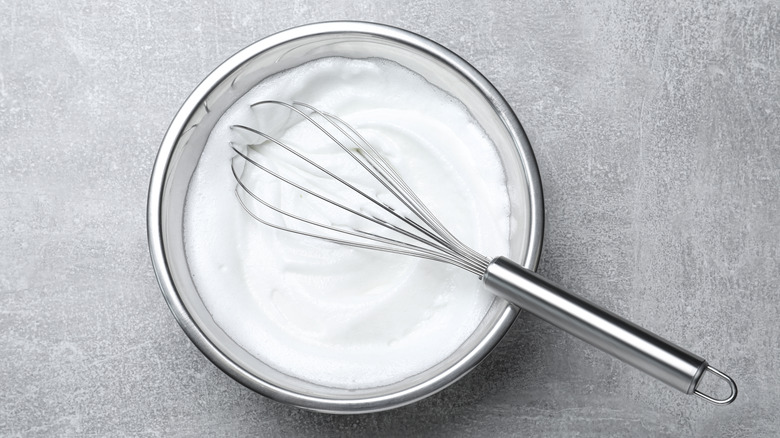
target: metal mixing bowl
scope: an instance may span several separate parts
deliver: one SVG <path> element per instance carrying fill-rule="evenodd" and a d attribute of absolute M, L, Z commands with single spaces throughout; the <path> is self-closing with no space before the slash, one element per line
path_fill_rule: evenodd
<path fill-rule="evenodd" d="M 421 75 L 430 82 L 462 101 L 496 145 L 505 170 L 512 211 L 511 258 L 522 263 L 526 268 L 535 269 L 540 254 L 543 230 L 543 213 L 541 183 L 531 147 L 516 116 L 496 89 L 471 65 L 445 48 L 414 33 L 383 25 L 359 22 L 327 22 L 297 27 L 268 37 L 238 52 L 213 71 L 191 94 L 174 118 L 161 144 L 151 178 L 148 202 L 148 239 L 155 272 L 164 296 L 174 316 L 195 345 L 217 366 L 240 383 L 272 399 L 311 410 L 336 413 L 353 413 L 385 410 L 413 402 L 445 388 L 474 368 L 496 345 L 512 324 L 519 310 L 497 298 L 475 332 L 446 360 L 419 374 L 390 385 L 356 390 L 322 386 L 293 377 L 260 361 L 237 344 L 216 324 L 200 298 L 189 269 L 183 243 L 183 214 L 188 185 L 210 133 L 216 122 L 235 101 L 268 76 L 322 57 L 381 58 L 392 60 Z"/>

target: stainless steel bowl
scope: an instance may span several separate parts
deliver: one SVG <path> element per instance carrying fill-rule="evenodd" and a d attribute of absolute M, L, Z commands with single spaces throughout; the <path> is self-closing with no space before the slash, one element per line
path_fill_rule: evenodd
<path fill-rule="evenodd" d="M 327 22 L 298 27 L 272 35 L 238 52 L 213 71 L 191 94 L 174 118 L 161 144 L 151 178 L 148 202 L 148 237 L 153 266 L 163 294 L 174 316 L 195 345 L 217 366 L 240 383 L 272 399 L 311 410 L 335 413 L 354 413 L 380 411 L 411 403 L 445 388 L 474 368 L 493 349 L 509 328 L 520 310 L 497 298 L 475 332 L 447 359 L 426 371 L 391 385 L 354 390 L 322 386 L 293 377 L 258 360 L 233 341 L 214 321 L 201 300 L 192 279 L 183 245 L 183 213 L 188 185 L 212 128 L 225 111 L 239 98 L 265 78 L 279 72 L 322 57 L 381 58 L 392 60 L 420 74 L 429 81 L 463 102 L 496 145 L 506 173 L 515 232 L 511 237 L 511 258 L 534 270 L 540 254 L 543 230 L 543 213 L 541 184 L 532 150 L 519 121 L 499 92 L 471 65 L 439 44 L 411 32 L 379 24 L 360 22 Z"/>

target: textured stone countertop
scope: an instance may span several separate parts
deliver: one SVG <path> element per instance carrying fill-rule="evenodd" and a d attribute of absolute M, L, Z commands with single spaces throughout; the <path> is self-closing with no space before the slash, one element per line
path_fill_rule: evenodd
<path fill-rule="evenodd" d="M 0 436 L 344 436 L 780 436 L 780 81 L 780 5 L 774 1 L 609 2 L 586 5 L 545 1 L 366 1 L 170 2 L 0 1 Z M 500 345 L 476 370 L 445 391 L 408 407 L 372 415 L 336 416 L 307 412 L 270 401 L 234 382 L 203 357 L 177 325 L 158 290 L 147 249 L 145 215 L 148 180 L 160 140 L 177 109 L 202 78 L 237 50 L 274 32 L 300 24 L 335 19 L 378 21 L 415 31 L 446 45 L 482 71 L 506 97 L 525 127 L 534 148 L 544 183 L 547 221 L 540 273 L 704 356 L 738 381 L 741 393 L 734 405 L 719 408 L 679 393 L 524 313 Z"/>

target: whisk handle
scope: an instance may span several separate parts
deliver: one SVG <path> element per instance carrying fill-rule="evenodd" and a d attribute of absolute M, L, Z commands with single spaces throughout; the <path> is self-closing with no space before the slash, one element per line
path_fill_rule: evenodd
<path fill-rule="evenodd" d="M 737 390 L 734 380 L 708 365 L 706 360 L 582 298 L 572 294 L 535 273 L 504 257 L 498 257 L 491 262 L 484 277 L 484 283 L 494 294 L 515 304 L 554 325 L 687 394 L 694 394 L 715 404 L 729 404 L 736 398 Z M 706 370 L 727 381 L 731 389 L 731 395 L 724 399 L 716 399 L 695 389 Z"/>

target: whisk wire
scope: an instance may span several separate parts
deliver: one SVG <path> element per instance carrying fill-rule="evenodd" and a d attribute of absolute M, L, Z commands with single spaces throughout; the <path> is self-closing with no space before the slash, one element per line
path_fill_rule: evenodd
<path fill-rule="evenodd" d="M 251 107 L 270 104 L 280 105 L 300 115 L 328 137 L 378 181 L 390 192 L 437 233 L 432 233 L 412 219 L 400 215 L 390 206 L 366 194 L 343 179 L 338 177 L 328 170 L 279 141 L 271 139 L 276 143 L 358 193 L 362 196 L 423 233 L 445 245 L 450 243 L 439 234 L 442 227 L 431 227 L 427 220 L 418 214 L 419 206 L 423 204 L 418 200 L 414 203 L 410 202 L 406 193 L 398 188 L 397 181 L 401 179 L 392 168 L 360 134 L 348 124 L 334 115 L 323 112 L 312 106 L 301 102 L 288 103 L 274 100 L 255 102 Z M 320 116 L 350 140 L 358 149 L 354 151 L 346 146 L 329 131 L 309 115 L 303 112 L 298 106 L 305 107 Z M 235 126 L 260 134 L 267 139 L 271 138 L 264 133 L 242 125 Z M 373 153 L 373 160 L 361 152 L 367 149 Z M 394 180 L 384 177 L 387 172 L 397 175 Z M 362 144 L 356 140 L 355 135 L 362 140 Z M 404 184 L 406 191 L 411 193 L 410 189 Z M 381 159 L 381 163 L 377 162 L 377 157 Z"/>
<path fill-rule="evenodd" d="M 261 136 L 267 140 L 272 142 L 298 157 L 347 187 L 399 219 L 435 240 L 439 241 L 444 244 L 439 237 L 410 219 L 397 213 L 393 208 L 369 195 L 355 186 L 281 141 L 263 132 L 244 125 L 232 125 L 233 128 L 243 129 Z M 248 156 L 240 152 L 237 148 L 233 147 L 236 152 L 245 159 L 257 167 L 266 172 L 271 173 L 270 170 L 248 158 Z M 328 202 L 333 203 L 328 197 L 322 196 L 317 197 Z M 290 183 L 287 179 L 282 178 L 277 174 L 273 174 L 285 182 Z M 303 190 L 301 187 L 296 185 L 296 188 Z M 409 235 L 409 237 L 416 238 L 416 236 Z M 251 146 L 260 146 L 258 145 L 248 145 Z M 347 209 L 352 212 L 355 211 Z"/>
<path fill-rule="evenodd" d="M 375 216 L 370 216 L 347 206 L 306 187 L 296 183 L 263 165 L 240 151 L 234 147 L 234 151 L 241 157 L 249 163 L 261 170 L 282 181 L 302 191 L 362 218 L 404 235 L 410 238 L 420 241 L 437 249 L 445 250 L 446 248 L 425 240 L 410 232 L 394 225 Z M 274 210 L 284 215 L 304 222 L 334 230 L 356 235 L 348 231 L 319 223 L 309 220 L 279 208 L 262 199 L 247 187 L 237 174 L 235 167 L 231 167 L 234 177 L 241 188 L 253 198 L 265 206 Z M 382 240 L 391 243 L 402 245 L 408 245 L 405 243 L 394 239 L 382 238 Z M 380 237 L 371 233 L 355 230 L 362 235 L 369 235 Z M 417 247 L 422 250 L 425 249 Z"/>
<path fill-rule="evenodd" d="M 453 261 L 458 259 L 452 257 L 452 252 L 432 234 L 424 229 L 419 229 L 435 239 L 434 243 L 375 216 L 370 216 L 351 208 L 317 192 L 294 182 L 256 161 L 233 146 L 234 151 L 247 162 L 270 175 L 302 191 L 355 215 L 427 245 L 448 255 L 445 261 Z M 358 234 L 351 233 L 346 230 L 340 229 L 311 221 L 279 208 L 263 200 L 253 192 L 245 185 L 236 172 L 235 167 L 231 167 L 233 174 L 240 187 L 253 198 L 265 206 L 284 215 L 310 224 L 356 236 L 366 238 L 370 235 L 379 237 L 372 233 L 356 230 Z M 234 126 L 249 130 L 258 134 L 289 151 L 351 188 L 362 195 L 373 200 L 364 192 L 296 151 L 272 136 L 241 125 Z M 383 239 L 382 242 L 410 248 L 412 246 L 394 239 Z M 417 246 L 413 246 L 417 250 L 432 255 L 431 251 Z M 417 225 L 406 218 L 395 215 L 411 225 Z M 386 210 L 392 208 L 383 203 L 377 203 Z M 247 205 L 242 202 L 243 207 Z"/>
<path fill-rule="evenodd" d="M 420 220 L 421 224 L 389 205 L 375 198 L 282 141 L 262 131 L 243 125 L 234 125 L 230 128 L 241 129 L 253 133 L 282 148 L 350 189 L 418 232 L 412 232 L 373 215 L 364 214 L 300 184 L 296 183 L 263 165 L 231 144 L 237 155 L 253 166 L 293 187 L 366 220 L 427 246 L 428 248 L 355 228 L 347 229 L 314 221 L 284 210 L 262 199 L 243 183 L 234 166 L 230 168 L 237 182 L 236 195 L 243 209 L 256 220 L 274 228 L 349 246 L 408 255 L 452 264 L 482 277 L 490 261 L 455 238 L 441 223 L 409 187 L 397 172 L 364 137 L 341 118 L 319 110 L 311 105 L 297 102 L 290 103 L 269 100 L 253 103 L 252 107 L 270 104 L 280 105 L 298 114 L 327 136 L 385 188 Z M 262 205 L 285 216 L 313 226 L 383 244 L 356 242 L 282 226 L 263 219 L 252 211 L 239 194 L 239 188 Z M 355 147 L 354 151 L 311 116 L 317 115 L 343 135 Z M 299 106 L 311 111 L 312 115 L 305 113 Z M 247 145 L 258 147 L 264 143 Z"/>
<path fill-rule="evenodd" d="M 440 237 L 450 245 L 449 247 L 465 256 L 485 260 L 485 267 L 489 263 L 488 259 L 461 242 L 446 228 L 417 196 L 415 192 L 410 188 L 393 167 L 361 134 L 342 119 L 335 115 L 320 110 L 308 104 L 300 102 L 293 102 L 293 105 L 303 106 L 322 116 L 349 138 L 352 142 L 360 147 L 357 152 L 363 156 L 371 167 L 377 171 L 378 175 L 371 172 L 379 181 L 387 181 L 386 187 L 419 218 L 427 225 L 438 233 Z M 353 135 L 361 141 L 354 140 Z M 364 155 L 362 151 L 366 151 L 368 156 Z M 346 132 L 341 126 L 350 132 Z"/>
<path fill-rule="evenodd" d="M 436 261 L 452 264 L 477 275 L 481 277 L 484 273 L 464 263 L 459 259 L 449 258 L 430 252 L 414 251 L 401 249 L 390 247 L 386 247 L 339 239 L 281 226 L 265 220 L 251 211 L 240 196 L 238 190 L 236 190 L 236 196 L 244 211 L 257 221 L 267 226 L 284 231 L 315 238 L 346 246 L 373 250 L 411 256 Z M 348 230 L 333 229 L 336 231 L 349 234 Z M 271 206 L 263 202 L 263 204 L 270 207 Z M 281 212 L 286 215 L 287 213 Z M 311 222 L 304 220 L 306 222 Z"/>

